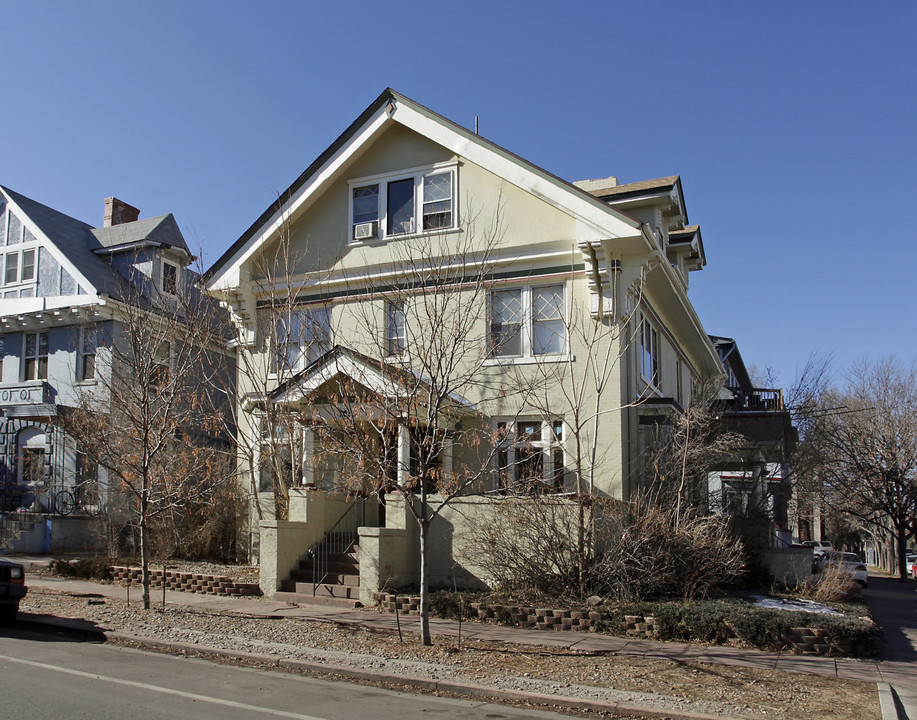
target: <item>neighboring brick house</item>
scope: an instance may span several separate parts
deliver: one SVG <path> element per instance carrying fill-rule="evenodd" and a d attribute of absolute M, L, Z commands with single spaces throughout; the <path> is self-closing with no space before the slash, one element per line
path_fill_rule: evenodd
<path fill-rule="evenodd" d="M 140 220 L 138 210 L 114 198 L 106 198 L 103 227 L 94 227 L 0 186 L 0 326 L 2 330 L 2 367 L 0 379 L 0 528 L 0 550 L 40 551 L 82 548 L 90 540 L 88 515 L 104 506 L 107 494 L 105 469 L 88 463 L 71 437 L 58 428 L 56 418 L 77 404 L 81 390 L 92 388 L 104 393 L 103 373 L 111 366 L 111 342 L 117 342 L 122 329 L 121 310 L 127 302 L 155 303 L 154 295 L 168 295 L 192 281 L 187 266 L 193 258 L 172 214 Z M 32 521 L 27 528 L 15 522 L 24 510 Z M 169 356 L 161 359 L 167 367 Z"/>
<path fill-rule="evenodd" d="M 534 376 L 539 368 L 563 367 L 579 373 L 591 352 L 575 329 L 600 322 L 616 333 L 608 375 L 598 406 L 603 418 L 598 451 L 586 490 L 602 496 L 625 499 L 644 481 L 645 429 L 686 408 L 696 382 L 723 378 L 723 366 L 688 297 L 689 276 L 706 264 L 699 227 L 689 224 L 679 177 L 619 185 L 614 177 L 570 184 L 392 90 L 386 90 L 262 215 L 204 275 L 208 290 L 228 307 L 240 332 L 239 349 L 268 374 L 276 370 L 274 386 L 262 392 L 239 374 L 241 430 L 251 444 L 268 435 L 258 411 L 267 403 L 287 404 L 299 421 L 287 482 L 293 482 L 289 522 L 270 519 L 271 503 L 262 496 L 262 587 L 268 592 L 277 591 L 296 558 L 319 540 L 340 512 L 329 510 L 340 470 L 315 469 L 323 448 L 313 431 L 341 379 L 379 388 L 396 387 L 412 369 L 406 302 L 422 303 L 423 289 L 395 297 L 405 276 L 391 260 L 414 242 L 440 243 L 442 261 L 483 227 L 499 226 L 495 243 L 488 247 L 479 333 L 480 385 L 469 385 L 456 402 L 454 427 L 491 427 L 502 446 L 494 458 L 492 474 L 477 480 L 474 491 L 501 492 L 522 488 L 523 473 L 556 493 L 573 490 L 571 399 L 546 382 L 537 404 L 505 391 L 498 402 L 491 391 L 510 376 Z M 379 442 L 393 444 L 393 482 L 412 482 L 411 424 L 417 421 L 406 416 L 401 429 Z M 445 440 L 442 455 L 442 476 L 459 474 L 473 450 Z M 294 258 L 287 277 L 267 277 L 263 268 L 282 254 Z M 284 307 L 284 318 L 261 322 L 278 303 Z M 403 519 L 388 513 L 387 526 L 396 536 Z M 374 317 L 379 337 L 367 336 L 367 317 Z M 370 542 L 388 542 L 378 534 L 360 543 L 361 556 Z M 444 577 L 452 557 L 438 559 Z M 360 591 L 364 597 L 372 590 L 363 579 Z M 468 269 L 467 283 L 482 281 Z M 263 491 L 276 478 L 264 478 Z M 259 462 L 251 455 L 242 464 Z"/>

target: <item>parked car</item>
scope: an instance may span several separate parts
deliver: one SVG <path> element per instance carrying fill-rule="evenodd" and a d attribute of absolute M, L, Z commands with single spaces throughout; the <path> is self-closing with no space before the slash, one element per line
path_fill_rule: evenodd
<path fill-rule="evenodd" d="M 0 559 L 0 623 L 8 623 L 13 621 L 17 615 L 20 601 L 28 592 L 24 582 L 24 569 L 22 565 L 2 559 Z"/>
<path fill-rule="evenodd" d="M 868 578 L 867 567 L 861 558 L 854 553 L 830 551 L 821 556 L 817 572 L 824 572 L 828 570 L 835 570 L 840 574 L 848 577 L 861 585 L 864 589 L 868 587 Z"/>
<path fill-rule="evenodd" d="M 822 555 L 827 552 L 830 552 L 834 550 L 833 544 L 831 542 L 823 540 L 809 540 L 802 543 L 802 547 L 812 547 L 814 555 Z"/>
<path fill-rule="evenodd" d="M 908 553 L 905 557 L 906 569 L 907 574 L 916 579 L 917 579 L 917 554 Z"/>

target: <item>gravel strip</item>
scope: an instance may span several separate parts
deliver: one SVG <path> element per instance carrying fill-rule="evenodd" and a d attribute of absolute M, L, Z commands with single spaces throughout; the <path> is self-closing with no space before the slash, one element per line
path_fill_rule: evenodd
<path fill-rule="evenodd" d="M 480 686 L 494 690 L 576 698 L 614 705 L 639 706 L 680 715 L 688 713 L 722 717 L 846 720 L 867 720 L 881 717 L 875 684 L 700 663 L 686 664 L 668 660 L 520 646 L 464 639 L 459 649 L 454 638 L 440 638 L 432 648 L 420 645 L 413 633 L 405 633 L 405 642 L 399 642 L 398 634 L 289 618 L 248 616 L 169 605 L 165 611 L 144 611 L 109 598 L 84 598 L 33 586 L 21 605 L 22 612 L 89 620 L 102 630 L 126 633 L 150 640 L 262 655 L 284 660 Z"/>

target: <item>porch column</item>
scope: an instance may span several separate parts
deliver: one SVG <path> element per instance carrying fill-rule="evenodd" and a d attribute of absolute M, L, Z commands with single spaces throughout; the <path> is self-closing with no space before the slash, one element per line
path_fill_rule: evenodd
<path fill-rule="evenodd" d="M 408 483 L 410 472 L 410 430 L 407 423 L 399 423 L 398 428 L 397 453 L 397 484 L 402 487 Z"/>
<path fill-rule="evenodd" d="M 541 424 L 542 458 L 542 480 L 546 487 L 553 487 L 553 461 L 552 454 L 553 428 L 551 420 L 543 420 Z"/>
<path fill-rule="evenodd" d="M 441 455 L 442 471 L 444 480 L 451 480 L 453 472 L 453 436 L 448 433 L 444 437 Z"/>
<path fill-rule="evenodd" d="M 305 486 L 315 485 L 314 443 L 314 431 L 311 425 L 305 425 L 302 429 L 302 457 L 301 461 L 302 483 Z"/>

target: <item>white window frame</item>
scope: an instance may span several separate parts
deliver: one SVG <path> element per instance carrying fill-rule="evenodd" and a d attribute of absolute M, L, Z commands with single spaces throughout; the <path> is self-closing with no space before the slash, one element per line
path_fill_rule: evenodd
<path fill-rule="evenodd" d="M 3 257 L 2 268 L 2 275 L 0 275 L 0 281 L 3 287 L 7 287 L 18 286 L 27 284 L 34 285 L 37 281 L 38 257 L 38 246 L 35 245 L 27 247 L 18 247 L 14 250 L 6 251 L 2 252 Z M 7 270 L 10 257 L 15 257 L 16 268 L 15 272 L 16 274 L 15 279 L 7 280 L 8 274 Z M 31 255 L 31 272 L 29 277 L 24 277 L 25 257 L 27 254 Z"/>
<path fill-rule="evenodd" d="M 151 355 L 150 380 L 156 385 L 161 387 L 169 383 L 174 365 L 174 346 L 171 340 L 161 340 L 153 350 Z M 164 347 L 165 352 L 162 352 Z"/>
<path fill-rule="evenodd" d="M 568 315 L 568 291 L 566 282 L 553 282 L 551 283 L 538 283 L 522 286 L 501 286 L 493 287 L 488 296 L 488 353 L 490 362 L 521 361 L 537 362 L 542 359 L 554 359 L 568 357 L 569 350 Z M 562 323 L 562 348 L 556 352 L 535 353 L 535 320 L 533 299 L 535 291 L 545 288 L 560 288 L 563 296 L 563 306 L 561 310 L 561 317 L 556 320 Z M 521 337 L 521 353 L 496 353 L 493 339 L 494 311 L 493 301 L 495 293 L 517 291 L 521 293 L 522 318 L 520 331 Z"/>
<path fill-rule="evenodd" d="M 537 489 L 561 493 L 564 489 L 564 478 L 567 460 L 564 448 L 566 429 L 564 421 L 558 418 L 528 419 L 515 418 L 495 421 L 495 434 L 499 442 L 499 447 L 496 456 L 497 467 L 496 490 L 512 492 L 530 492 Z M 522 466 L 516 459 L 521 448 L 541 454 L 541 477 L 536 479 L 519 478 L 518 472 Z M 518 430 L 521 425 L 540 425 L 540 436 L 533 441 L 531 435 L 521 436 Z M 540 485 L 531 485 L 534 479 Z"/>
<path fill-rule="evenodd" d="M 457 163 L 451 162 L 409 169 L 401 172 L 376 175 L 350 180 L 348 184 L 348 213 L 349 243 L 356 244 L 392 238 L 452 231 L 458 229 L 458 180 Z M 451 221 L 447 226 L 424 229 L 424 207 L 434 201 L 427 201 L 424 197 L 424 178 L 436 175 L 449 175 L 451 184 L 450 209 Z M 413 179 L 413 215 L 410 230 L 403 232 L 388 232 L 388 193 L 389 183 Z M 377 190 L 377 211 L 375 220 L 356 223 L 354 217 L 354 192 L 359 189 L 374 186 Z M 356 227 L 367 222 L 374 222 L 372 238 L 355 239 Z"/>
<path fill-rule="evenodd" d="M 179 264 L 165 259 L 161 259 L 160 268 L 160 288 L 163 293 L 174 296 L 178 294 L 181 282 L 180 277 L 181 269 Z M 166 283 L 166 267 L 174 268 L 174 288 L 167 290 Z"/>
<path fill-rule="evenodd" d="M 271 375 L 276 376 L 288 376 L 302 370 L 330 349 L 331 331 L 331 308 L 326 305 L 292 308 L 289 313 L 280 313 L 273 318 L 271 363 Z M 296 360 L 290 364 L 285 361 L 290 357 L 288 348 L 297 348 Z M 286 327 L 293 326 L 296 337 L 288 338 Z M 321 337 L 315 337 L 315 328 L 322 330 Z"/>
<path fill-rule="evenodd" d="M 659 333 L 646 316 L 641 314 L 641 322 L 639 332 L 639 363 L 640 377 L 649 387 L 656 388 L 661 387 L 661 361 L 659 341 Z"/>
<path fill-rule="evenodd" d="M 388 358 L 401 358 L 407 351 L 407 323 L 406 300 L 402 299 L 386 300 L 385 305 L 385 353 Z M 400 317 L 400 327 L 395 321 L 396 317 Z"/>
<path fill-rule="evenodd" d="M 27 332 L 23 333 L 22 345 L 22 359 L 21 378 L 23 382 L 42 380 L 48 380 L 48 368 L 50 353 L 49 340 L 50 340 L 48 331 L 41 331 L 37 332 Z M 27 355 L 28 342 L 28 338 L 33 336 L 35 337 L 34 355 Z M 41 354 L 41 347 L 42 337 L 44 337 L 45 343 L 45 354 Z M 29 372 L 29 360 L 34 361 L 34 372 Z M 44 364 L 42 370 L 42 359 L 44 359 Z"/>
<path fill-rule="evenodd" d="M 98 325 L 94 324 L 79 327 L 77 354 L 76 373 L 76 378 L 77 382 L 85 382 L 90 383 L 96 381 L 98 368 L 97 363 L 98 335 Z M 87 377 L 87 357 L 92 357 L 91 368 L 92 366 L 92 375 Z M 91 343 L 87 347 L 87 342 Z"/>

